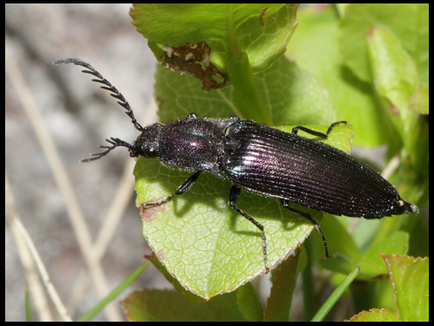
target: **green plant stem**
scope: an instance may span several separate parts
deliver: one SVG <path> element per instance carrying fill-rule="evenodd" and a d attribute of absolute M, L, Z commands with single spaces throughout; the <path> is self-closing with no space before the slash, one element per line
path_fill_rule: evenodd
<path fill-rule="evenodd" d="M 260 95 L 254 80 L 247 54 L 241 50 L 235 32 L 235 28 L 233 24 L 233 10 L 232 6 L 228 6 L 228 50 L 229 56 L 226 63 L 229 78 L 234 89 L 235 99 L 238 107 L 240 118 L 249 119 L 272 126 L 273 122 L 269 113 Z"/>
<path fill-rule="evenodd" d="M 273 122 L 267 109 L 260 95 L 255 82 L 253 76 L 247 54 L 243 51 L 241 57 L 232 57 L 228 59 L 227 64 L 228 74 L 234 88 L 235 97 L 238 108 L 242 116 L 241 118 L 250 119 L 272 126 Z"/>

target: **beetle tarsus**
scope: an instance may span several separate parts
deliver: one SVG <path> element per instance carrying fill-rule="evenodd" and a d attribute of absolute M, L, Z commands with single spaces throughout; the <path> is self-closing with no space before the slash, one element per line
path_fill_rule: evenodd
<path fill-rule="evenodd" d="M 230 191 L 229 198 L 229 204 L 233 209 L 252 223 L 260 230 L 262 234 L 263 250 L 263 255 L 266 272 L 267 273 L 268 273 L 270 269 L 268 265 L 267 258 L 267 253 L 266 238 L 265 231 L 263 225 L 258 222 L 252 217 L 237 207 L 236 206 L 236 202 L 238 199 L 241 189 L 233 185 Z"/>
<path fill-rule="evenodd" d="M 328 252 L 328 248 L 325 236 L 322 230 L 317 222 L 308 214 L 297 210 L 292 208 L 289 206 L 289 202 L 286 200 L 281 200 L 281 203 L 282 207 L 300 215 L 301 216 L 309 220 L 315 227 L 321 237 L 322 238 L 325 251 L 325 259 L 329 259 L 330 257 Z"/>

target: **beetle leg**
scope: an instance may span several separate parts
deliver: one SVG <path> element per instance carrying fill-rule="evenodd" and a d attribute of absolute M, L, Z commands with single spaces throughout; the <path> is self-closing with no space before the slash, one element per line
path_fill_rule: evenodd
<path fill-rule="evenodd" d="M 297 126 L 293 128 L 291 133 L 297 135 L 298 135 L 298 130 L 301 130 L 305 132 L 324 139 L 327 139 L 329 134 L 333 128 L 334 127 L 339 124 L 349 124 L 345 121 L 338 121 L 340 122 L 336 122 L 330 125 L 326 133 L 319 132 L 302 126 Z"/>
<path fill-rule="evenodd" d="M 328 248 L 326 240 L 324 234 L 319 225 L 309 214 L 302 212 L 301 212 L 288 206 L 289 201 L 282 199 L 281 198 L 281 203 L 282 207 L 298 214 L 304 217 L 310 221 L 315 227 L 320 235 L 323 241 L 325 252 L 325 259 L 331 258 L 330 257 L 328 252 Z"/>
<path fill-rule="evenodd" d="M 173 198 L 175 196 L 180 195 L 184 193 L 192 187 L 198 178 L 200 174 L 203 171 L 197 171 L 197 172 L 188 178 L 183 184 L 178 187 L 176 191 L 165 199 L 161 200 L 161 201 L 142 204 L 142 207 L 145 209 L 150 207 L 159 206 L 167 202 Z"/>
<path fill-rule="evenodd" d="M 240 193 L 241 188 L 239 188 L 234 185 L 233 185 L 230 191 L 229 198 L 229 204 L 233 209 L 252 223 L 261 231 L 262 235 L 263 254 L 266 271 L 267 274 L 269 271 L 269 269 L 267 261 L 266 238 L 264 228 L 264 227 L 252 217 L 240 209 L 235 205 Z"/>

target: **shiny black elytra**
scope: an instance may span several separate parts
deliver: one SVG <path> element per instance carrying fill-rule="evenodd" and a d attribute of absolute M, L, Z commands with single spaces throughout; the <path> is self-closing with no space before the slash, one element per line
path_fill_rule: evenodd
<path fill-rule="evenodd" d="M 250 120 L 243 120 L 236 117 L 220 120 L 209 118 L 198 118 L 193 112 L 186 118 L 173 121 L 165 125 L 158 123 L 143 128 L 136 120 L 128 103 L 119 91 L 89 64 L 79 59 L 58 59 L 54 64 L 69 63 L 82 66 L 88 69 L 82 71 L 98 78 L 91 80 L 103 84 L 102 88 L 108 90 L 124 109 L 141 135 L 131 144 L 116 138 L 105 139 L 112 146 L 99 146 L 106 149 L 81 162 L 87 162 L 99 159 L 117 147 L 127 147 L 132 157 L 158 158 L 163 164 L 195 172 L 167 198 L 157 202 L 144 204 L 144 208 L 162 205 L 177 195 L 181 195 L 192 187 L 202 172 L 208 172 L 220 178 L 230 180 L 233 184 L 229 194 L 229 204 L 233 209 L 255 225 L 262 233 L 263 254 L 266 271 L 268 272 L 266 239 L 264 227 L 252 217 L 240 209 L 236 205 L 241 189 L 269 197 L 279 198 L 283 207 L 308 219 L 316 228 L 323 239 L 326 257 L 328 257 L 327 244 L 323 233 L 318 224 L 307 214 L 289 207 L 290 202 L 335 215 L 344 215 L 352 217 L 363 217 L 369 219 L 418 212 L 418 207 L 403 200 L 393 186 L 372 169 L 345 153 L 333 147 L 318 141 L 298 136 L 298 129 L 326 140 L 333 126 L 346 122 L 336 122 L 329 127 L 325 134 L 299 126 L 294 128 L 290 134 Z"/>

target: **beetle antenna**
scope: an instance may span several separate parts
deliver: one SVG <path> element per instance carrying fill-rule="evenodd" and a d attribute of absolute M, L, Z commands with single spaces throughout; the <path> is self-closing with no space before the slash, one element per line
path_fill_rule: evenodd
<path fill-rule="evenodd" d="M 107 149 L 103 152 L 99 153 L 90 154 L 92 157 L 85 159 L 81 160 L 81 162 L 89 162 L 97 160 L 106 155 L 111 151 L 117 147 L 127 147 L 128 149 L 132 149 L 132 145 L 124 141 L 117 138 L 110 138 L 105 140 L 109 143 L 113 145 L 111 146 L 100 146 L 98 147 Z"/>
<path fill-rule="evenodd" d="M 92 79 L 92 81 L 102 84 L 106 86 L 101 86 L 101 88 L 109 91 L 111 96 L 117 99 L 117 103 L 125 109 L 125 113 L 129 116 L 134 126 L 138 131 L 142 132 L 143 128 L 137 121 L 129 104 L 125 99 L 123 95 L 119 92 L 115 86 L 114 86 L 97 71 L 89 64 L 84 61 L 80 59 L 72 58 L 64 58 L 56 60 L 52 63 L 56 65 L 64 63 L 66 64 L 71 63 L 87 68 L 89 70 L 82 70 L 83 73 L 91 74 L 99 79 Z M 107 154 L 111 149 L 109 149 L 106 154 L 102 155 L 103 156 Z M 102 148 L 108 148 L 107 146 Z M 99 158 L 93 158 L 98 159 Z"/>

